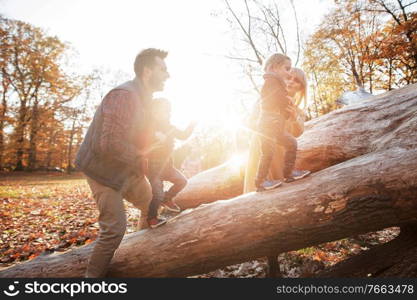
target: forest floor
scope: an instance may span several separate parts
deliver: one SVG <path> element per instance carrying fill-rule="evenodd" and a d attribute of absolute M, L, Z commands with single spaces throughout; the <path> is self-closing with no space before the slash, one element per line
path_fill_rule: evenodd
<path fill-rule="evenodd" d="M 32 259 L 44 252 L 64 252 L 76 247 L 91 243 L 97 236 L 99 228 L 97 222 L 98 212 L 88 186 L 81 174 L 70 175 L 61 173 L 23 173 L 0 173 L 0 269 L 10 266 L 19 262 Z M 399 234 L 399 229 L 394 227 L 380 231 L 357 236 L 285 253 L 278 255 L 282 277 L 309 277 L 316 273 L 360 252 L 390 241 Z M 260 258 L 252 261 L 230 266 L 205 274 L 193 276 L 199 278 L 222 277 L 265 277 L 267 270 L 267 258 Z M 127 233 L 135 232 L 140 212 L 129 203 L 125 201 L 128 224 Z"/>

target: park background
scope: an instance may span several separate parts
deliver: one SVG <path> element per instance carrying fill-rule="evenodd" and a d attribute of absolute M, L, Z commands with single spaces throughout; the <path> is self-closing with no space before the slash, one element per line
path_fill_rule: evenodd
<path fill-rule="evenodd" d="M 0 168 L 2 172 L 0 185 L 1 213 L 0 261 L 5 266 L 36 257 L 45 251 L 61 251 L 93 241 L 98 233 L 95 204 L 81 175 L 74 172 L 74 158 L 96 107 L 110 88 L 133 77 L 132 63 L 140 48 L 157 47 L 170 51 L 167 60 L 170 76 L 165 91 L 159 94 L 173 103 L 173 122 L 181 128 L 194 118 L 200 122 L 192 138 L 176 146 L 175 163 L 180 168 L 188 156 L 199 161 L 198 172 L 211 168 L 240 155 L 247 147 L 249 134 L 243 125 L 259 95 L 259 87 L 262 82 L 262 62 L 272 52 L 283 52 L 291 57 L 294 65 L 305 70 L 309 78 L 308 102 L 304 109 L 309 120 L 337 109 L 336 100 L 346 91 L 356 90 L 361 85 L 370 93 L 377 94 L 417 82 L 417 1 L 376 0 L 340 1 L 327 0 L 249 1 L 46 1 L 2 0 L 0 4 L 0 69 Z M 294 261 L 308 259 L 324 265 L 334 263 L 366 248 L 371 243 L 385 242 L 398 232 L 393 229 L 368 237 L 364 242 L 347 240 L 291 254 L 293 259 L 288 261 L 287 276 L 299 276 L 303 272 Z M 138 212 L 127 204 L 129 217 L 129 230 L 133 231 Z M 261 261 L 249 268 L 255 277 L 263 274 Z"/>

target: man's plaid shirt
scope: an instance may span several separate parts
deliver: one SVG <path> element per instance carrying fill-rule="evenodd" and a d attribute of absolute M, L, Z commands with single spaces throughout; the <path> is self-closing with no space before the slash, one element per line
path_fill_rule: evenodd
<path fill-rule="evenodd" d="M 147 114 L 135 115 L 138 111 L 137 105 L 144 104 L 137 101 L 132 93 L 125 90 L 118 89 L 112 91 L 103 98 L 102 109 L 103 120 L 102 127 L 102 132 L 100 142 L 100 152 L 122 162 L 132 166 L 140 167 L 138 164 L 142 163 L 143 159 L 138 151 L 146 146 L 147 137 L 143 130 L 146 123 Z"/>

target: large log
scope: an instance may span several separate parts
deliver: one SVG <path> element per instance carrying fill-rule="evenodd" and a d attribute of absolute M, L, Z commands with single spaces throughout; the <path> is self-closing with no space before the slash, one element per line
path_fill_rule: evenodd
<path fill-rule="evenodd" d="M 387 150 L 364 155 L 318 172 L 302 181 L 288 184 L 276 190 L 262 193 L 251 193 L 229 200 L 216 202 L 185 211 L 162 227 L 140 231 L 126 236 L 116 253 L 111 265 L 109 276 L 116 277 L 177 277 L 204 273 L 225 266 L 250 260 L 259 257 L 293 250 L 366 232 L 417 221 L 417 148 L 411 149 L 393 147 Z M 91 252 L 92 244 L 66 253 L 40 257 L 28 262 L 20 264 L 0 272 L 0 277 L 76 277 L 84 274 L 87 259 Z"/>
<path fill-rule="evenodd" d="M 402 94 L 391 106 L 385 106 L 386 114 L 396 112 L 395 102 L 402 108 L 405 102 L 413 101 L 414 105 L 408 105 L 408 113 L 403 112 L 403 117 L 394 125 L 388 120 L 386 129 L 372 140 L 368 139 L 363 140 L 370 152 L 322 170 L 303 180 L 284 185 L 277 190 L 261 193 L 250 193 L 225 201 L 219 201 L 185 211 L 162 227 L 140 231 L 126 236 L 111 263 L 109 277 L 177 277 L 204 273 L 222 267 L 260 257 L 302 248 L 392 226 L 400 226 L 417 221 L 417 108 L 415 96 L 411 100 Z M 84 274 L 87 261 L 94 243 L 59 255 L 44 255 L 1 271 L 0 277 L 79 277 Z M 362 129 L 373 126 L 374 119 L 371 124 L 361 124 Z"/>
<path fill-rule="evenodd" d="M 413 141 L 417 140 L 417 133 L 413 127 L 403 126 L 410 120 L 416 120 L 417 106 L 417 83 L 403 88 L 372 97 L 357 104 L 348 106 L 307 122 L 304 133 L 298 140 L 298 146 L 296 168 L 317 171 L 361 155 L 381 149 L 385 149 L 394 145 L 405 136 L 410 135 L 408 146 L 412 146 Z M 211 169 L 191 178 L 185 189 L 176 197 L 175 201 L 183 209 L 196 207 L 201 204 L 223 199 L 233 198 L 242 192 L 243 171 L 236 168 L 236 161 L 226 163 L 219 167 Z"/>
<path fill-rule="evenodd" d="M 408 121 L 416 121 L 417 105 L 417 83 L 376 96 L 371 97 L 357 104 L 345 107 L 307 122 L 305 132 L 299 140 L 296 167 L 302 169 L 306 169 L 314 171 L 320 170 L 330 166 L 367 153 L 394 146 L 399 142 L 407 146 L 415 145 L 417 134 L 414 127 L 408 125 Z M 412 134 L 413 138 L 403 139 L 408 135 Z"/>
<path fill-rule="evenodd" d="M 204 203 L 208 203 L 217 200 L 232 198 L 243 193 L 243 188 L 244 168 L 245 156 L 244 154 L 237 159 L 232 159 L 219 166 L 209 169 L 194 176 L 189 179 L 187 185 L 184 190 L 179 193 L 175 200 L 178 205 L 183 209 L 196 207 Z"/>

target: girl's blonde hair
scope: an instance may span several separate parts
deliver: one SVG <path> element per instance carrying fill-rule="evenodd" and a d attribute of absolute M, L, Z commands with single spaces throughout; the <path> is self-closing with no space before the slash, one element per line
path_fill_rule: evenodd
<path fill-rule="evenodd" d="M 307 78 L 305 72 L 299 68 L 293 67 L 291 71 L 293 72 L 296 78 L 300 83 L 302 87 L 300 91 L 297 91 L 294 97 L 295 102 L 294 100 L 296 106 L 299 106 L 302 102 L 303 104 L 303 108 L 307 108 L 307 86 L 308 88 Z"/>
<path fill-rule="evenodd" d="M 276 54 L 273 54 L 265 61 L 264 66 L 264 72 L 268 72 L 269 69 L 274 66 L 282 64 L 285 60 L 287 60 L 291 61 L 291 59 L 287 56 L 283 54 L 278 53 L 274 53 Z"/>

